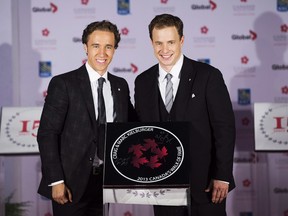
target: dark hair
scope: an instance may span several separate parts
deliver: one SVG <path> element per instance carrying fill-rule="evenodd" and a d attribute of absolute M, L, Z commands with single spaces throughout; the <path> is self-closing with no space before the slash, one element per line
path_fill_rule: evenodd
<path fill-rule="evenodd" d="M 148 27 L 149 29 L 149 34 L 151 41 L 152 39 L 152 32 L 154 28 L 157 29 L 161 29 L 167 27 L 171 27 L 175 26 L 179 35 L 180 39 L 183 35 L 183 28 L 184 26 L 182 21 L 179 17 L 171 15 L 172 14 L 163 14 L 155 16 L 155 17 L 150 23 Z"/>
<path fill-rule="evenodd" d="M 95 30 L 99 30 L 104 31 L 111 32 L 114 34 L 115 42 L 114 48 L 117 49 L 119 43 L 121 39 L 119 31 L 116 25 L 107 20 L 102 20 L 104 21 L 98 21 L 90 23 L 87 27 L 83 30 L 82 41 L 83 44 L 87 44 L 89 35 L 95 31 Z"/>

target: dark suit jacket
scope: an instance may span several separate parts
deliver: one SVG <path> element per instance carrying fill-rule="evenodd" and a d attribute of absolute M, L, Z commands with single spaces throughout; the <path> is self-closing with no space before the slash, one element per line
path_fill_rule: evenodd
<path fill-rule="evenodd" d="M 60 180 L 64 180 L 67 186 L 71 189 L 73 197 L 73 201 L 79 200 L 85 190 L 91 171 L 93 159 L 96 149 L 96 143 L 98 142 L 97 125 L 94 108 L 92 92 L 89 77 L 85 65 L 78 69 L 52 78 L 48 88 L 48 94 L 46 97 L 37 137 L 40 153 L 42 165 L 42 178 L 38 192 L 45 197 L 51 198 L 51 188 L 47 185 Z M 124 79 L 108 73 L 108 78 L 111 84 L 111 88 L 114 102 L 114 109 L 116 113 L 116 117 L 115 122 L 122 122 L 132 120 L 134 108 L 130 101 L 129 90 L 127 83 Z"/>
<path fill-rule="evenodd" d="M 211 178 L 229 182 L 229 190 L 235 187 L 232 171 L 233 163 L 233 156 L 235 141 L 235 128 L 234 115 L 229 95 L 221 73 L 219 70 L 209 65 L 189 59 L 185 56 L 183 64 L 180 74 L 180 81 L 176 96 L 170 114 L 170 121 L 190 121 L 190 156 L 191 160 L 190 169 L 190 185 L 193 199 L 197 202 L 208 202 L 211 196 L 203 191 L 208 187 Z M 146 122 L 161 121 L 161 105 L 164 104 L 159 91 L 158 82 L 159 73 L 158 64 L 153 66 L 138 76 L 135 81 L 135 108 L 140 121 Z"/>

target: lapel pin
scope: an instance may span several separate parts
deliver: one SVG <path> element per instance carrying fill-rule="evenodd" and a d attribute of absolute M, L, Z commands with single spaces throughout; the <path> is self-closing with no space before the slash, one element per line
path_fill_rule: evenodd
<path fill-rule="evenodd" d="M 192 98 L 196 97 L 194 93 L 192 93 Z"/>
<path fill-rule="evenodd" d="M 119 91 L 122 89 L 118 88 L 118 92 Z"/>
<path fill-rule="evenodd" d="M 189 83 L 191 80 L 191 78 L 189 78 Z"/>

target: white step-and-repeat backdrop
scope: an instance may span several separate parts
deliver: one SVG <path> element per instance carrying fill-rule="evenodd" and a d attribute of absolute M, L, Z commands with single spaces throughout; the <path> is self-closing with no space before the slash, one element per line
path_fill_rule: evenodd
<path fill-rule="evenodd" d="M 178 16 L 183 19 L 185 40 L 183 51 L 185 55 L 193 59 L 205 62 L 219 68 L 222 72 L 231 96 L 236 116 L 237 136 L 234 163 L 234 170 L 237 187 L 229 196 L 227 206 L 228 216 L 288 216 L 288 153 L 284 151 L 270 152 L 272 151 L 255 152 L 254 119 L 254 103 L 288 103 L 288 0 L 128 0 L 75 0 L 71 1 L 47 0 L 14 0 L 10 2 L 0 0 L 1 35 L 0 40 L 0 69 L 1 73 L 0 86 L 0 106 L 39 107 L 43 105 L 48 83 L 53 76 L 78 68 L 87 60 L 81 41 L 82 31 L 91 21 L 107 19 L 116 23 L 121 33 L 122 39 L 109 69 L 113 74 L 126 78 L 130 87 L 132 101 L 133 101 L 134 79 L 139 73 L 156 63 L 151 46 L 148 33 L 148 24 L 155 15 L 162 13 L 170 13 Z M 37 186 L 41 176 L 39 155 L 28 156 L 3 156 L 5 173 L 1 167 L 0 172 L 5 174 L 1 183 L 10 184 L 0 194 L 5 197 L 15 190 L 15 200 L 30 201 L 29 215 L 51 215 L 50 202 L 37 195 Z M 113 216 L 134 216 L 151 215 L 151 208 L 146 206 L 116 206 Z M 288 137 L 288 113 L 284 111 L 275 121 L 281 123 L 283 143 L 272 143 L 281 149 Z M 265 117 L 259 115 L 258 119 L 265 121 Z M 269 116 L 269 112 L 263 115 Z"/>

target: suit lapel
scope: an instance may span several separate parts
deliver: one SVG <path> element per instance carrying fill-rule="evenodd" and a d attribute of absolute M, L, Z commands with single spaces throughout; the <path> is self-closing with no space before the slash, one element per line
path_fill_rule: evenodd
<path fill-rule="evenodd" d="M 114 106 L 114 122 L 118 122 L 121 121 L 121 117 L 120 113 L 122 113 L 120 103 L 121 105 L 121 98 L 120 100 L 121 94 L 121 87 L 120 85 L 115 78 L 115 77 L 108 72 L 108 79 L 110 83 L 111 87 L 112 94 Z"/>
<path fill-rule="evenodd" d="M 174 103 L 175 103 L 176 115 L 176 120 L 179 121 L 185 121 L 185 115 L 189 100 L 192 96 L 193 92 L 192 91 L 193 84 L 196 76 L 196 73 L 195 68 L 193 68 L 192 60 L 191 62 L 188 58 L 184 57 L 184 60 L 180 75 L 180 81 Z"/>
<path fill-rule="evenodd" d="M 78 69 L 78 73 L 77 75 L 80 81 L 80 87 L 83 97 L 85 101 L 88 112 L 90 116 L 93 127 L 96 131 L 97 127 L 96 118 L 94 104 L 93 97 L 92 93 L 91 86 L 87 70 L 86 69 L 85 64 Z"/>

